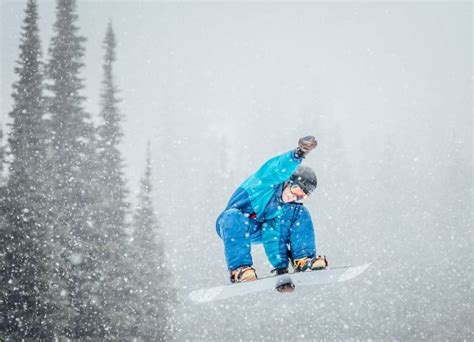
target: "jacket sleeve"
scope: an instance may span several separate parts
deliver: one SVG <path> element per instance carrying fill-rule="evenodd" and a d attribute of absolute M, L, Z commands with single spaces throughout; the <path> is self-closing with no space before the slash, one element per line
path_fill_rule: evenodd
<path fill-rule="evenodd" d="M 250 188 L 257 185 L 276 185 L 288 180 L 301 163 L 303 159 L 299 158 L 295 155 L 295 149 L 272 158 L 263 164 L 254 175 L 247 180 L 244 186 L 246 188 Z"/>
<path fill-rule="evenodd" d="M 295 150 L 293 150 L 286 153 L 274 157 L 263 164 L 259 169 L 240 185 L 240 187 L 247 192 L 252 207 L 258 218 L 260 219 L 264 212 L 266 206 L 273 195 L 276 189 L 275 187 L 289 179 L 291 176 L 301 163 L 303 159 L 295 157 Z"/>

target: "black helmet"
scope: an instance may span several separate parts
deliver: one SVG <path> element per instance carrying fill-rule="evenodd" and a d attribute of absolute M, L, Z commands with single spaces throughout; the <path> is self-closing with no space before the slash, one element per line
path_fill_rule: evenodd
<path fill-rule="evenodd" d="M 317 179 L 314 171 L 310 167 L 301 165 L 290 177 L 290 183 L 297 185 L 302 188 L 303 191 L 308 195 L 312 193 L 316 189 L 317 185 Z"/>

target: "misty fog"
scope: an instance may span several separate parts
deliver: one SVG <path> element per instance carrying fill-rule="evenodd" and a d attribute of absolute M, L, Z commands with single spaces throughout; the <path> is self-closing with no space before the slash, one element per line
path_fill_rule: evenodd
<path fill-rule="evenodd" d="M 171 312 L 172 340 L 190 340 L 472 340 L 472 259 L 472 4 L 468 2 L 242 2 L 78 1 L 77 8 L 79 33 L 86 38 L 83 70 L 85 109 L 97 121 L 100 105 L 102 45 L 108 22 L 112 22 L 117 41 L 115 73 L 124 136 L 120 146 L 130 201 L 134 207 L 145 167 L 147 140 L 150 144 L 154 208 L 162 231 L 166 263 L 178 296 Z M 215 231 L 215 221 L 238 185 L 269 158 L 297 147 L 298 138 L 314 134 L 319 144 L 303 163 L 314 168 L 319 180 L 315 193 L 304 201 L 314 220 L 318 254 L 326 254 L 330 266 L 373 264 L 365 273 L 350 282 L 303 288 L 287 295 L 272 291 L 205 304 L 191 303 L 186 296 L 190 290 L 229 283 L 222 242 Z M 1 1 L 1 122 L 4 132 L 3 145 L 7 145 L 15 68 L 26 1 Z M 46 59 L 55 15 L 54 1 L 38 1 L 40 37 Z M 259 276 L 269 276 L 271 268 L 260 245 L 253 247 L 254 261 Z"/>

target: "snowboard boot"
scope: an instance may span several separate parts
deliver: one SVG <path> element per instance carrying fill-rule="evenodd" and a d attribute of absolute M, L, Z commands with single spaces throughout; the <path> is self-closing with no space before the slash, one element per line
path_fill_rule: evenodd
<path fill-rule="evenodd" d="M 250 266 L 242 266 L 232 271 L 231 272 L 230 279 L 231 283 L 248 282 L 257 280 L 257 277 L 256 272 L 254 268 Z"/>
<path fill-rule="evenodd" d="M 293 261 L 293 267 L 296 273 L 297 272 L 302 272 L 310 270 L 320 270 L 324 269 L 329 265 L 325 256 L 318 256 L 312 258 L 308 257 L 300 258 L 302 259 L 297 259 Z"/>

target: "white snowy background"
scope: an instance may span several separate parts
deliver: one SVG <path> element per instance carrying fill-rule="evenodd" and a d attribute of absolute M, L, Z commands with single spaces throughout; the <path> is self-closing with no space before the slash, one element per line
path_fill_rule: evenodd
<path fill-rule="evenodd" d="M 165 232 L 166 260 L 180 294 L 172 314 L 176 340 L 472 340 L 472 302 L 472 4 L 468 2 L 236 2 L 78 1 L 80 33 L 87 38 L 84 77 L 88 112 L 98 113 L 101 73 L 102 41 L 109 19 L 113 24 L 118 44 L 115 74 L 121 97 L 120 110 L 125 115 L 123 153 L 132 203 L 144 168 L 146 142 L 151 141 L 154 195 L 157 213 Z M 305 201 L 314 219 L 319 253 L 326 254 L 331 266 L 374 262 L 367 272 L 351 282 L 297 290 L 289 296 L 271 292 L 197 306 L 185 299 L 188 290 L 227 283 L 228 279 L 221 242 L 215 232 L 214 222 L 234 189 L 266 159 L 296 147 L 298 137 L 314 134 L 320 145 L 304 162 L 315 169 L 319 182 L 315 195 Z M 21 1 L 1 1 L 1 122 L 5 130 L 11 105 L 11 85 L 15 80 L 14 69 L 25 2 Z M 40 27 L 44 53 L 52 32 L 54 1 L 39 1 Z M 269 275 L 270 268 L 260 247 L 253 249 L 258 275 Z"/>

